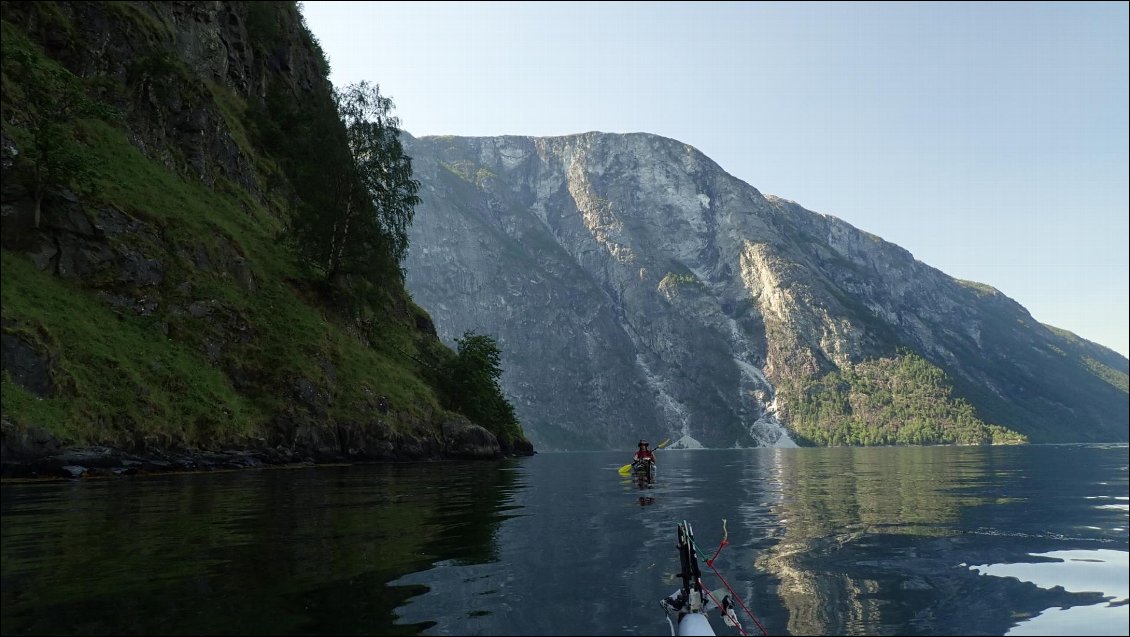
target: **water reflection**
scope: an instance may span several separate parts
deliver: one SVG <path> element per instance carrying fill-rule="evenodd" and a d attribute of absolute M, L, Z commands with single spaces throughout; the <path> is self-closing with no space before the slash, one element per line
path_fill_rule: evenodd
<path fill-rule="evenodd" d="M 640 506 L 647 506 L 655 503 L 655 497 L 651 491 L 655 488 L 656 476 L 654 472 L 646 472 L 634 471 L 631 476 L 630 484 L 632 484 L 639 493 L 637 497 L 637 501 Z"/>
<path fill-rule="evenodd" d="M 964 564 L 1032 561 L 1030 556 L 1066 547 L 1120 545 L 1125 549 L 1125 525 L 1114 510 L 1096 507 L 1080 489 L 1101 489 L 1104 504 L 1126 492 L 1126 482 L 1102 485 L 1099 478 L 1088 484 L 1087 477 L 1125 475 L 1126 456 L 1107 454 L 1103 467 L 1085 460 L 1077 448 L 936 448 L 799 450 L 781 458 L 774 468 L 781 480 L 781 502 L 774 507 L 784 529 L 780 542 L 760 556 L 756 564 L 780 577 L 780 597 L 789 611 L 788 631 L 795 634 L 921 634 L 1006 633 L 1016 624 L 1051 607 L 1066 608 L 1103 603 L 1103 594 L 1081 589 L 1044 587 L 1030 581 L 982 576 Z M 1080 524 L 1081 519 L 1106 523 Z"/>
<path fill-rule="evenodd" d="M 667 452 L 658 479 L 642 483 L 617 473 L 624 459 L 615 452 L 545 454 L 500 465 L 394 465 L 3 487 L 2 631 L 15 634 L 91 633 L 466 634 L 664 634 L 668 627 L 657 602 L 676 587 L 675 524 L 690 520 L 702 549 L 713 554 L 728 522 L 729 542 L 716 565 L 771 634 L 1017 634 L 1088 611 L 1094 623 L 1067 632 L 1126 631 L 1111 612 L 1125 612 L 1118 590 L 1100 577 L 1106 567 L 1125 572 L 1128 518 L 1127 448 L 1090 447 L 691 450 Z M 1036 565 L 1039 575 L 1004 570 Z M 737 634 L 715 622 L 717 634 Z M 1093 582 L 1076 586 L 1076 574 Z"/>
<path fill-rule="evenodd" d="M 2 487 L 2 626 L 5 634 L 151 634 L 155 633 L 224 634 L 416 634 L 428 625 L 396 626 L 394 609 L 426 589 L 418 586 L 386 586 L 391 580 L 441 559 L 470 564 L 497 559 L 496 526 L 506 516 L 508 498 L 522 486 L 505 463 L 487 471 L 481 464 L 386 465 L 153 477 L 141 479 L 10 485 Z"/>
<path fill-rule="evenodd" d="M 989 577 L 1010 578 L 1034 584 L 1042 589 L 1061 587 L 1070 592 L 1100 594 L 1106 603 L 1068 608 L 1051 608 L 1019 624 L 1006 634 L 1013 635 L 1126 634 L 1126 628 L 1130 620 L 1130 585 L 1127 574 L 1130 563 L 1128 552 L 1105 549 L 1095 550 L 1069 550 L 1030 555 L 1032 562 L 970 566 L 971 570 Z"/>

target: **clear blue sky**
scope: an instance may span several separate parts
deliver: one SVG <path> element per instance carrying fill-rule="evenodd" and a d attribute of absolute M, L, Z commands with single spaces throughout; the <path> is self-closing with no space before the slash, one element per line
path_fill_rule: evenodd
<path fill-rule="evenodd" d="M 989 283 L 1027 307 L 1037 320 L 1073 331 L 1126 355 L 1130 350 L 1128 98 L 1128 7 L 1127 3 L 1003 4 L 491 3 L 304 2 L 303 14 L 329 57 L 336 86 L 369 79 L 394 100 L 403 129 L 415 135 L 559 135 L 590 131 L 655 133 L 692 144 L 742 181 L 816 211 L 833 215 L 909 250 L 920 260 L 956 277 Z"/>

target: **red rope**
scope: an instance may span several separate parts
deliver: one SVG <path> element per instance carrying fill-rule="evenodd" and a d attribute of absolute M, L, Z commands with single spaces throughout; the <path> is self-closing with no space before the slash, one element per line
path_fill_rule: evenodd
<path fill-rule="evenodd" d="M 720 553 L 723 547 L 728 544 L 728 540 L 723 539 L 720 544 L 714 555 L 709 559 L 705 562 L 708 566 L 712 566 L 714 560 Z"/>
<path fill-rule="evenodd" d="M 762 635 L 769 635 L 760 622 L 745 605 L 741 598 L 736 593 L 725 579 L 713 565 L 712 560 L 706 564 L 714 571 L 714 572 L 741 607 L 755 623 L 761 631 Z M 747 633 L 742 631 L 743 635 Z M 720 604 L 717 605 L 721 608 Z"/>
<path fill-rule="evenodd" d="M 761 631 L 762 634 L 768 636 L 767 632 L 761 623 L 746 606 L 742 600 L 733 589 L 728 582 L 714 566 L 713 563 L 723 548 L 728 544 L 728 540 L 724 537 L 714 555 L 708 560 L 706 560 L 706 564 L 722 582 L 732 596 L 746 613 L 754 622 Z M 720 610 L 722 606 L 707 589 L 707 594 Z M 748 634 L 738 625 L 739 630 L 744 635 Z M 725 528 L 725 521 L 722 526 Z"/>
<path fill-rule="evenodd" d="M 721 612 L 726 612 L 723 609 L 723 605 L 716 599 L 711 591 L 707 588 L 702 586 L 701 580 L 700 578 L 699 583 L 700 588 L 705 592 L 707 596 L 715 605 Z M 740 634 L 746 637 L 748 634 L 740 624 L 741 623 L 737 623 L 736 626 Z M 732 589 L 730 593 L 733 593 Z M 762 629 L 762 630 L 764 634 L 764 629 Z M 756 622 L 756 619 L 753 620 Z M 736 599 L 736 593 L 735 596 Z"/>

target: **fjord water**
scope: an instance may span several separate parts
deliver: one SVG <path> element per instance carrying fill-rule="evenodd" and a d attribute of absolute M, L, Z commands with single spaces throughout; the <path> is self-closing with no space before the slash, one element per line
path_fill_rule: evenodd
<path fill-rule="evenodd" d="M 771 634 L 1127 634 L 1128 450 L 1126 445 L 1069 446 L 708 450 L 659 452 L 659 474 L 651 485 L 617 475 L 629 453 L 551 453 L 501 462 L 367 465 L 67 482 L 7 484 L 2 487 L 2 633 L 7 634 L 668 634 L 658 600 L 676 589 L 675 524 L 690 520 L 700 548 L 709 558 L 727 530 L 729 542 L 714 563 Z M 718 634 L 737 634 L 715 621 Z"/>

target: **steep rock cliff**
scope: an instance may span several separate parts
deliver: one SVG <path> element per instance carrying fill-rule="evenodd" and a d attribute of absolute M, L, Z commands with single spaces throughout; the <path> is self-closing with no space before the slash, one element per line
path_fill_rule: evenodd
<path fill-rule="evenodd" d="M 759 192 L 684 143 L 652 135 L 589 133 L 555 138 L 500 137 L 486 138 L 430 137 L 405 141 L 424 186 L 413 229 L 406 281 L 415 298 L 436 317 L 441 337 L 449 342 L 467 329 L 496 334 L 505 351 L 504 385 L 534 442 L 551 447 L 624 447 L 640 436 L 676 438 L 687 446 L 790 444 L 895 441 L 900 424 L 895 412 L 888 431 L 858 440 L 852 432 L 828 433 L 832 415 L 820 416 L 815 389 L 832 374 L 860 369 L 921 369 L 917 366 L 872 361 L 919 361 L 944 371 L 936 404 L 921 410 L 942 423 L 922 441 L 987 442 L 1003 432 L 976 424 L 972 432 L 955 434 L 971 403 L 979 418 L 1041 441 L 1127 440 L 1127 358 L 1035 321 L 1022 307 L 989 286 L 956 280 L 914 259 L 909 252 L 839 220 Z M 889 388 L 867 389 L 863 380 L 848 394 L 882 401 Z"/>

